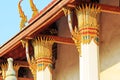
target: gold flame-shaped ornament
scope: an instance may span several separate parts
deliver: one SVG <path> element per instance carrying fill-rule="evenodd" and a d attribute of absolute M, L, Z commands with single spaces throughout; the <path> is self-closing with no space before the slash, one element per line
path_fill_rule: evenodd
<path fill-rule="evenodd" d="M 25 26 L 26 21 L 27 23 L 27 18 L 22 10 L 21 5 L 20 5 L 23 0 L 20 0 L 18 4 L 18 8 L 21 20 L 20 25 L 20 30 L 22 30 Z"/>
<path fill-rule="evenodd" d="M 33 2 L 33 0 L 29 0 L 30 4 L 30 6 L 33 12 L 32 17 L 36 16 L 38 14 L 38 10 Z"/>

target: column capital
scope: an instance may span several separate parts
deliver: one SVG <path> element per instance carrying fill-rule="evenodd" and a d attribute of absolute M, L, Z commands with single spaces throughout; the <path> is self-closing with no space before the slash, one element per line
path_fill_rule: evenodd
<path fill-rule="evenodd" d="M 73 38 L 75 44 L 77 48 L 79 53 L 81 53 L 81 44 L 89 44 L 91 41 L 92 39 L 98 46 L 99 44 L 99 25 L 98 20 L 99 14 L 101 10 L 102 9 L 98 6 L 93 4 L 81 4 L 81 5 L 74 7 L 74 13 L 76 14 L 77 20 L 77 24 L 78 22 L 77 26 L 73 27 L 72 22 L 71 14 L 70 16 L 68 13 L 68 23 L 72 37 L 72 40 Z M 70 10 L 69 8 L 68 11 Z"/>
<path fill-rule="evenodd" d="M 40 58 L 48 58 L 52 59 L 52 46 L 54 42 L 55 41 L 51 38 L 44 36 L 39 37 L 35 38 L 32 42 L 34 49 L 34 56 L 36 60 Z"/>

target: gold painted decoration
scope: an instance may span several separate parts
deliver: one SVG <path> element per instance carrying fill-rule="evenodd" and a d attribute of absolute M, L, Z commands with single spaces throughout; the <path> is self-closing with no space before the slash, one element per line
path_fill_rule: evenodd
<path fill-rule="evenodd" d="M 21 20 L 20 25 L 20 30 L 22 30 L 25 26 L 26 21 L 27 23 L 27 18 L 22 10 L 21 5 L 20 5 L 23 0 L 20 0 L 18 4 L 18 8 Z"/>
<path fill-rule="evenodd" d="M 32 17 L 33 17 L 38 14 L 38 10 L 33 2 L 33 0 L 29 0 L 31 8 L 33 12 Z"/>
<path fill-rule="evenodd" d="M 51 68 L 52 62 L 52 46 L 54 42 L 55 41 L 51 38 L 44 36 L 40 36 L 42 37 L 38 37 L 32 41 L 32 42 L 34 49 L 34 56 L 37 62 L 37 67 L 38 71 L 44 70 L 47 66 L 48 66 L 51 71 L 52 66 Z"/>

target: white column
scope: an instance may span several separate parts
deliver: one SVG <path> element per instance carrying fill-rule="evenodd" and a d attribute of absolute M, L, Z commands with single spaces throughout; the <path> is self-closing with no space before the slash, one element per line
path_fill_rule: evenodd
<path fill-rule="evenodd" d="M 73 30 L 72 23 L 71 13 L 69 9 L 68 12 L 68 22 L 70 31 L 72 35 L 72 37 L 77 48 L 79 53 L 79 70 L 80 80 L 99 80 L 99 28 L 98 19 L 99 15 L 98 15 L 100 12 L 100 7 L 93 5 L 83 4 L 85 5 L 77 6 L 75 9 L 76 14 L 78 22 L 78 26 L 75 26 Z"/>
<path fill-rule="evenodd" d="M 92 8 L 91 5 L 81 5 L 83 6 L 76 9 L 76 13 L 78 21 L 78 28 L 75 29 L 77 30 L 74 30 L 73 38 L 78 49 L 80 55 L 79 58 L 80 80 L 99 80 L 99 32 L 98 17 L 99 17 L 98 14 L 100 12 L 100 8 L 98 6 L 92 5 Z M 80 38 L 77 38 L 78 37 Z"/>
<path fill-rule="evenodd" d="M 79 64 L 80 68 L 80 80 L 99 80 L 99 60 L 98 62 L 99 58 L 99 46 L 96 45 L 93 40 L 88 44 L 81 44 L 81 50 L 82 56 L 79 56 L 79 62 L 80 66 Z"/>

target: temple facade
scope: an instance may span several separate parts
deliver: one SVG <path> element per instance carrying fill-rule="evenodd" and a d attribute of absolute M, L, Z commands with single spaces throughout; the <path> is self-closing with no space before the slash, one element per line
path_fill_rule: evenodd
<path fill-rule="evenodd" d="M 118 0 L 81 0 L 52 0 L 43 10 L 39 11 L 38 10 L 33 0 L 29 1 L 33 13 L 30 20 L 27 19 L 27 14 L 25 14 L 21 5 L 22 0 L 20 0 L 18 4 L 18 8 L 21 20 L 20 23 L 20 32 L 18 33 L 12 38 L 7 42 L 0 47 L 0 65 L 1 69 L 0 74 L 0 80 L 7 80 L 8 77 L 13 76 L 19 80 L 120 80 L 120 60 L 119 56 L 120 51 L 119 46 L 120 25 L 119 21 L 120 17 L 120 1 Z M 12 70 L 14 70 L 14 74 L 7 75 L 10 65 L 12 66 Z M 13 60 L 13 64 L 9 64 L 7 61 L 7 59 Z M 24 25 L 27 23 L 29 25 Z"/>

